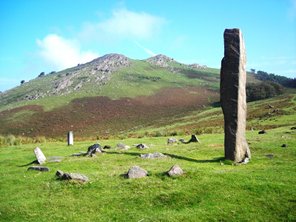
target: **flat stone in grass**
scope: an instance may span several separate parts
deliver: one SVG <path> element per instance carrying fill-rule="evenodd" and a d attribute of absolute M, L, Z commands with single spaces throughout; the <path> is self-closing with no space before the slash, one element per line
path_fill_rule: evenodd
<path fill-rule="evenodd" d="M 130 149 L 130 146 L 126 145 L 122 143 L 119 143 L 115 146 L 119 149 L 122 150 L 126 150 Z"/>
<path fill-rule="evenodd" d="M 168 138 L 167 141 L 167 145 L 171 145 L 179 143 L 177 142 L 179 141 L 175 138 Z"/>
<path fill-rule="evenodd" d="M 141 154 L 140 157 L 144 159 L 150 159 L 163 158 L 167 157 L 167 156 L 161 153 L 155 152 L 156 153 Z"/>
<path fill-rule="evenodd" d="M 39 147 L 37 147 L 34 149 L 34 153 L 39 164 L 41 164 L 45 163 L 46 159 L 45 155 L 43 153 Z"/>
<path fill-rule="evenodd" d="M 266 154 L 265 156 L 270 159 L 271 159 L 275 156 L 272 154 Z"/>
<path fill-rule="evenodd" d="M 32 166 L 30 167 L 26 170 L 33 170 L 45 172 L 49 171 L 51 170 L 47 167 L 43 166 Z"/>
<path fill-rule="evenodd" d="M 64 157 L 58 156 L 50 156 L 52 157 L 48 157 L 48 162 L 61 162 L 63 158 Z"/>
<path fill-rule="evenodd" d="M 127 173 L 127 178 L 131 179 L 134 178 L 142 178 L 147 176 L 148 174 L 148 172 L 140 167 L 138 166 L 135 166 L 131 167 Z"/>
<path fill-rule="evenodd" d="M 72 180 L 80 182 L 87 182 L 89 180 L 88 177 L 82 174 L 76 173 L 64 173 L 63 171 L 59 170 L 56 173 L 56 175 L 59 179 L 64 180 Z"/>
<path fill-rule="evenodd" d="M 178 165 L 173 165 L 167 173 L 170 177 L 179 176 L 183 174 L 184 173 L 180 166 Z"/>

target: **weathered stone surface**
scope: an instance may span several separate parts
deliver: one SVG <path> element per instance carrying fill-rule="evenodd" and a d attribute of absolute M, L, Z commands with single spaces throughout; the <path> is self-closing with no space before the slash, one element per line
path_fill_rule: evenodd
<path fill-rule="evenodd" d="M 156 152 L 154 153 L 141 154 L 140 157 L 144 159 L 150 159 L 163 158 L 167 157 L 167 156 L 161 153 Z"/>
<path fill-rule="evenodd" d="M 175 138 L 168 138 L 167 143 L 169 145 L 177 144 L 178 142 L 179 141 Z"/>
<path fill-rule="evenodd" d="M 39 164 L 41 164 L 45 163 L 46 159 L 45 155 L 43 153 L 39 147 L 37 147 L 34 149 L 34 153 Z"/>
<path fill-rule="evenodd" d="M 224 33 L 224 58 L 222 59 L 221 76 L 220 89 L 222 110 L 224 115 L 224 123 L 225 137 L 224 142 L 225 158 L 234 161 L 238 163 L 243 162 L 245 158 L 250 158 L 251 156 L 249 147 L 245 137 L 246 119 L 247 110 L 246 97 L 246 69 L 245 71 L 246 62 L 245 47 L 241 31 L 238 29 L 226 29 Z"/>
<path fill-rule="evenodd" d="M 179 176 L 183 174 L 184 173 L 180 166 L 178 165 L 174 165 L 174 167 L 173 165 L 167 173 L 168 175 L 172 177 L 175 176 Z"/>
<path fill-rule="evenodd" d="M 89 145 L 88 150 L 86 154 L 88 156 L 92 156 L 96 153 L 102 153 L 101 146 L 98 144 L 94 144 L 90 146 Z"/>
<path fill-rule="evenodd" d="M 88 177 L 82 174 L 76 173 L 64 173 L 63 171 L 59 170 L 56 173 L 56 175 L 59 179 L 64 180 L 73 180 L 81 182 L 87 182 L 89 180 Z"/>
<path fill-rule="evenodd" d="M 68 146 L 71 145 L 75 144 L 74 143 L 74 138 L 73 131 L 69 131 L 67 135 Z"/>
<path fill-rule="evenodd" d="M 148 172 L 140 167 L 138 166 L 134 166 L 130 168 L 127 174 L 127 177 L 131 179 L 132 178 L 139 178 L 146 177 L 148 174 Z"/>
<path fill-rule="evenodd" d="M 150 148 L 145 144 L 142 143 L 134 145 L 137 147 L 135 148 L 141 149 L 145 149 Z"/>
<path fill-rule="evenodd" d="M 49 171 L 51 170 L 47 167 L 43 166 L 32 166 L 30 167 L 26 170 L 32 170 L 41 171 L 46 172 L 44 171 Z"/>

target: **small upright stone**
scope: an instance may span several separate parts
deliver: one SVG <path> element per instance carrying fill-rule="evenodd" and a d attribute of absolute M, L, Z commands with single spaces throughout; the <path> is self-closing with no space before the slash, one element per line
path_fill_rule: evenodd
<path fill-rule="evenodd" d="M 246 157 L 250 159 L 251 155 L 250 150 L 245 136 L 246 120 L 247 109 L 246 98 L 246 68 L 245 70 L 246 62 L 245 47 L 241 31 L 238 29 L 226 29 L 224 33 L 224 58 L 222 59 L 221 76 L 220 88 L 221 104 L 224 116 L 224 127 L 225 135 L 224 142 L 225 158 L 239 163 L 243 162 Z"/>
<path fill-rule="evenodd" d="M 147 171 L 143 169 L 138 166 L 134 166 L 130 168 L 127 174 L 127 176 L 129 179 L 134 178 L 140 178 L 145 177 L 149 174 L 148 173 Z"/>
<path fill-rule="evenodd" d="M 46 159 L 45 155 L 43 153 L 39 147 L 37 147 L 34 149 L 34 153 L 39 164 L 41 164 L 45 163 Z"/>
<path fill-rule="evenodd" d="M 74 140 L 73 131 L 69 131 L 67 135 L 68 146 L 69 146 L 74 144 Z"/>

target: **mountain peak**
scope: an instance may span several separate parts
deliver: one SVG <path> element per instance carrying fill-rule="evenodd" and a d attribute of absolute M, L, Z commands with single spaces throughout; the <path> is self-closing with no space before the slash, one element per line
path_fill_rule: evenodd
<path fill-rule="evenodd" d="M 174 61 L 174 59 L 162 54 L 158 54 L 158 55 L 148 58 L 149 59 L 145 60 L 151 64 L 156 65 L 162 67 L 166 67 L 168 66 L 170 62 Z"/>
<path fill-rule="evenodd" d="M 121 54 L 113 53 L 109 53 L 111 54 L 107 54 L 103 56 L 97 58 L 90 62 L 91 63 L 111 63 L 109 62 L 117 63 L 121 64 L 121 65 L 129 63 L 129 58 Z"/>

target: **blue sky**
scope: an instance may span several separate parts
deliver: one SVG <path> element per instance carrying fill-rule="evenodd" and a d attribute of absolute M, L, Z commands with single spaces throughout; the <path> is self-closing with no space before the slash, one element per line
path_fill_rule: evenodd
<path fill-rule="evenodd" d="M 123 1 L 101 0 L 0 0 L 0 91 L 4 91 L 20 84 L 21 79 L 27 81 L 38 76 L 40 72 L 58 71 L 93 59 L 108 53 L 120 53 L 134 59 L 144 59 L 160 53 L 172 57 L 176 60 L 185 63 L 197 63 L 220 69 L 220 62 L 223 56 L 223 33 L 225 28 L 241 28 L 244 37 L 247 51 L 247 69 L 252 68 L 290 77 L 296 78 L 296 0 L 156 0 L 127 0 Z"/>

